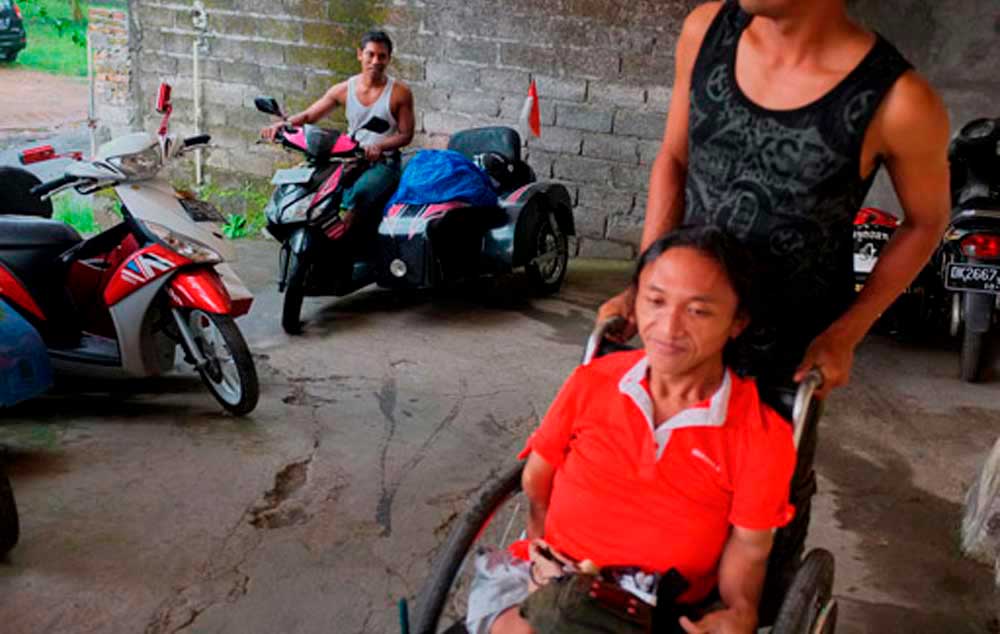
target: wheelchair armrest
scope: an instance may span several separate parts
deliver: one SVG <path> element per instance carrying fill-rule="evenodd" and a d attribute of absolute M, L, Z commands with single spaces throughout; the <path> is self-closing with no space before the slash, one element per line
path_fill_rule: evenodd
<path fill-rule="evenodd" d="M 621 329 L 626 323 L 624 318 L 617 316 L 598 323 L 590 335 L 586 343 L 581 363 L 585 365 L 589 364 L 593 359 L 611 352 L 633 349 L 629 345 L 606 340 L 607 334 Z"/>
<path fill-rule="evenodd" d="M 814 366 L 798 386 L 792 413 L 794 443 L 797 450 L 810 411 L 814 393 L 823 383 L 823 377 L 822 372 Z"/>

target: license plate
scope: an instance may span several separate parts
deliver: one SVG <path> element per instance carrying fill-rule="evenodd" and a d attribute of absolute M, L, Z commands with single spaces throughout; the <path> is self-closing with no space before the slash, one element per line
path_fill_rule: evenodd
<path fill-rule="evenodd" d="M 945 287 L 950 290 L 966 290 L 986 292 L 1000 292 L 1000 267 L 974 264 L 949 264 L 945 282 Z"/>
<path fill-rule="evenodd" d="M 308 167 L 303 168 L 297 168 L 283 169 L 276 172 L 273 177 L 271 183 L 275 185 L 296 184 L 308 183 L 314 173 L 314 168 Z"/>

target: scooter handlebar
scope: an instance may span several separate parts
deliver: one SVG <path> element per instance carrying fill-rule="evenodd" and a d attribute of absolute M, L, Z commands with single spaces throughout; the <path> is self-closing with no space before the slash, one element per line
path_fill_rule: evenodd
<path fill-rule="evenodd" d="M 77 182 L 79 179 L 74 176 L 65 175 L 59 178 L 31 187 L 30 194 L 39 197 L 43 197 L 57 190 Z"/>

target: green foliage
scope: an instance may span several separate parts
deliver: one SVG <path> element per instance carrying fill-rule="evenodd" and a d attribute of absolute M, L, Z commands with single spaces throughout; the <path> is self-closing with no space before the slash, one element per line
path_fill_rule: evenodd
<path fill-rule="evenodd" d="M 248 224 L 245 217 L 237 214 L 229 214 L 226 224 L 222 228 L 223 235 L 230 240 L 246 237 Z"/>
<path fill-rule="evenodd" d="M 72 3 L 65 0 L 19 0 L 27 33 L 27 47 L 18 58 L 17 66 L 58 74 L 85 77 L 87 68 L 86 51 L 87 19 L 74 20 Z M 80 0 L 80 11 L 84 17 L 91 3 Z"/>
<path fill-rule="evenodd" d="M 88 199 L 72 194 L 66 193 L 53 197 L 54 218 L 70 225 L 83 235 L 98 233 L 101 229 L 95 220 L 94 210 Z"/>
<path fill-rule="evenodd" d="M 239 186 L 231 188 L 222 187 L 213 183 L 204 184 L 199 190 L 200 197 L 224 209 L 237 209 L 243 213 L 229 213 L 223 232 L 227 238 L 234 239 L 257 236 L 266 224 L 264 209 L 271 196 L 270 184 L 244 180 Z"/>

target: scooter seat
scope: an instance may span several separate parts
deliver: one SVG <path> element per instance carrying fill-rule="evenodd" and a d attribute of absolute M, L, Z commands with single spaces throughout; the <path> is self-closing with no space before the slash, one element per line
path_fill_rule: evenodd
<path fill-rule="evenodd" d="M 0 250 L 38 248 L 48 249 L 62 244 L 66 248 L 82 240 L 78 232 L 72 227 L 60 221 L 25 215 L 0 216 Z"/>
<path fill-rule="evenodd" d="M 0 216 L 0 262 L 14 274 L 35 300 L 51 323 L 44 329 L 43 335 L 47 341 L 54 337 L 60 338 L 73 337 L 76 329 L 66 324 L 73 312 L 64 284 L 66 267 L 58 257 L 67 250 L 83 240 L 75 229 L 59 221 L 29 216 Z"/>

